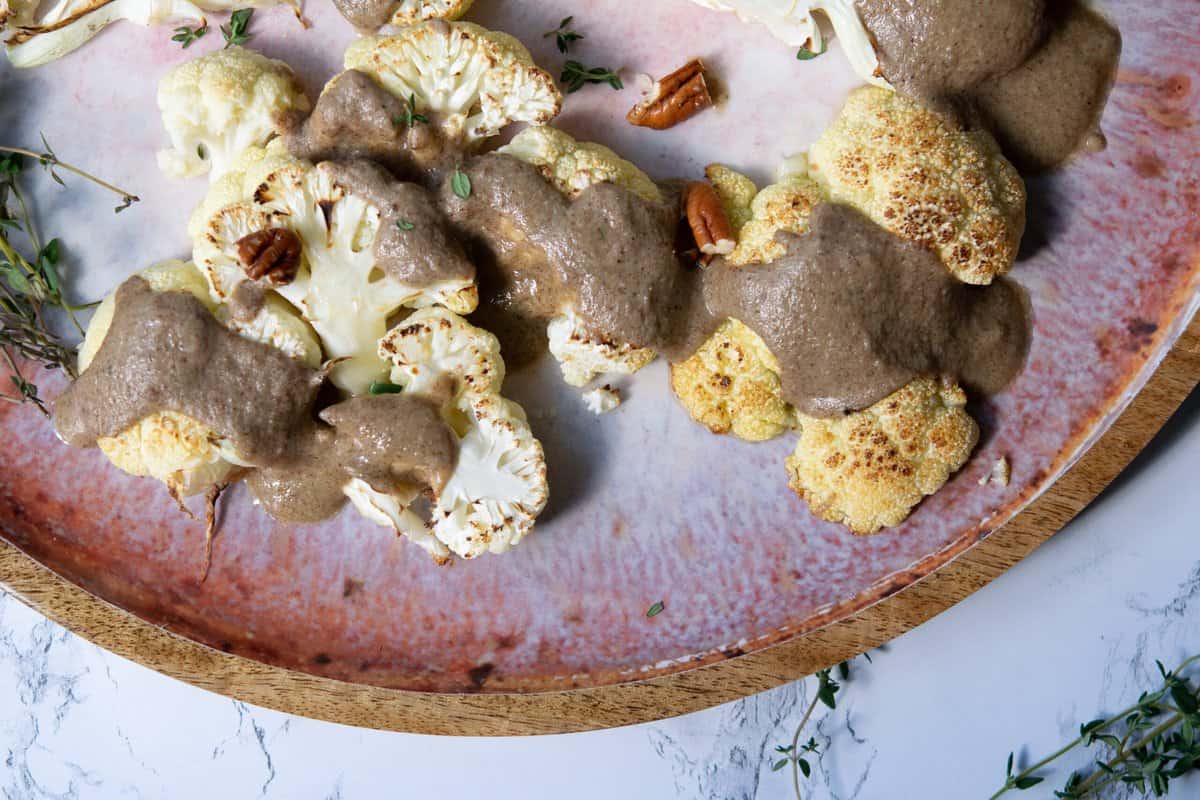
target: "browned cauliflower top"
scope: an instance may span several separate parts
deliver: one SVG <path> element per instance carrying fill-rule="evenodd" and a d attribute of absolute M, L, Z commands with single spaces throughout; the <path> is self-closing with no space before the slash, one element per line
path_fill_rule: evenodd
<path fill-rule="evenodd" d="M 808 152 L 810 176 L 825 188 L 831 200 L 853 206 L 897 236 L 921 243 L 940 255 L 947 268 L 966 283 L 985 284 L 1011 269 L 1025 225 L 1025 189 L 1018 172 L 1004 157 L 994 139 L 983 131 L 962 131 L 942 117 L 886 89 L 865 86 L 851 93 L 843 110 Z"/>
<path fill-rule="evenodd" d="M 786 461 L 790 486 L 820 518 L 847 525 L 856 534 L 871 534 L 902 523 L 923 498 L 936 492 L 967 460 L 978 441 L 979 428 L 965 410 L 966 397 L 960 386 L 948 380 L 919 379 L 865 410 L 835 420 L 800 417 L 801 436 L 793 455 Z"/>
<path fill-rule="evenodd" d="M 782 398 L 778 363 L 760 337 L 739 321 L 730 319 L 725 322 L 692 357 L 671 367 L 671 385 L 679 400 L 694 419 L 718 434 L 731 433 L 747 441 L 766 441 L 795 426 L 795 412 Z"/>

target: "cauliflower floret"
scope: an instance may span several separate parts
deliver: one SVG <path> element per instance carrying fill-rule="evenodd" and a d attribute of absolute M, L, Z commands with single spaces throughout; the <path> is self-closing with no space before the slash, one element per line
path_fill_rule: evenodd
<path fill-rule="evenodd" d="M 469 426 L 460 441 L 457 465 L 432 511 L 432 528 L 434 535 L 460 557 L 471 558 L 487 552 L 502 553 L 514 546 L 529 533 L 548 500 L 548 489 L 545 459 L 541 444 L 533 435 L 522 407 L 495 394 L 476 396 L 464 395 L 457 410 L 467 415 Z"/>
<path fill-rule="evenodd" d="M 499 148 L 498 152 L 504 153 L 534 166 L 566 196 L 574 198 L 590 186 L 604 182 L 614 183 L 653 203 L 661 202 L 663 196 L 656 184 L 642 171 L 632 163 L 622 158 L 609 148 L 595 143 L 578 142 L 567 134 L 548 126 L 534 126 L 521 131 L 507 146 Z"/>
<path fill-rule="evenodd" d="M 352 44 L 345 53 L 345 68 L 364 72 L 401 100 L 414 103 L 414 110 L 429 116 L 450 140 L 470 145 L 491 137 L 512 122 L 546 123 L 561 111 L 562 97 L 551 75 L 535 65 L 527 49 L 511 36 L 468 23 L 432 20 L 387 37 L 365 37 Z"/>
<path fill-rule="evenodd" d="M 783 399 L 779 364 L 759 336 L 736 319 L 727 321 L 689 359 L 671 366 L 672 389 L 693 419 L 719 434 L 731 433 L 747 441 L 765 441 L 795 426 L 795 410 Z M 727 167 L 713 164 L 705 170 L 727 207 L 741 208 L 749 217 L 740 226 L 737 245 L 726 261 L 735 266 L 766 264 L 783 255 L 786 247 L 775 239 L 778 232 L 805 234 L 812 209 L 825 198 L 820 186 L 807 177 L 805 161 L 801 158 L 788 160 L 787 168 L 780 171 L 780 181 L 758 192 L 751 180 Z"/>
<path fill-rule="evenodd" d="M 454 402 L 465 393 L 484 394 L 499 392 L 505 376 L 505 367 L 500 351 L 500 343 L 494 335 L 470 324 L 460 316 L 443 308 L 432 307 L 416 311 L 379 341 L 379 356 L 392 364 L 390 381 L 410 392 L 436 397 L 447 391 Z M 442 385 L 448 378 L 450 386 Z"/>
<path fill-rule="evenodd" d="M 572 386 L 583 387 L 598 375 L 615 374 L 634 374 L 649 364 L 657 357 L 653 350 L 613 341 L 601 335 L 590 332 L 582 320 L 569 310 L 564 314 L 556 317 L 548 324 L 549 349 L 554 358 L 558 361 L 565 381 Z"/>
<path fill-rule="evenodd" d="M 827 47 L 820 25 L 815 16 L 819 11 L 829 20 L 853 68 L 866 82 L 885 87 L 890 86 L 881 76 L 878 58 L 869 33 L 858 14 L 853 0 L 692 0 L 697 4 L 714 10 L 735 12 L 742 20 L 764 24 L 775 37 L 794 47 L 801 47 L 813 53 L 823 53 Z"/>
<path fill-rule="evenodd" d="M 705 169 L 706 177 L 713 186 L 721 202 L 727 217 L 735 234 L 739 234 L 744 227 L 755 215 L 751 205 L 758 192 L 757 187 L 751 179 L 724 165 L 712 164 Z"/>
<path fill-rule="evenodd" d="M 114 465 L 131 475 L 154 478 L 164 483 L 175 497 L 186 497 L 201 493 L 226 480 L 238 466 L 249 466 L 238 455 L 229 442 L 195 419 L 175 412 L 161 412 L 142 420 L 116 436 L 98 439 L 98 446 Z M 314 336 L 286 305 L 267 305 L 253 322 L 242 325 L 236 332 L 247 338 L 275 345 L 288 354 L 314 367 L 320 365 L 320 349 Z M 172 260 L 138 273 L 155 292 L 177 291 L 190 292 L 222 319 L 222 311 L 210 298 L 208 286 L 203 276 L 193 265 Z M 90 324 L 79 354 L 80 372 L 85 371 L 91 364 L 111 325 L 116 305 L 115 291 L 101 303 Z"/>
<path fill-rule="evenodd" d="M 412 507 L 421 497 L 420 487 L 413 487 L 388 493 L 377 490 L 365 481 L 355 478 L 343 488 L 344 493 L 358 512 L 367 519 L 383 527 L 391 528 L 429 553 L 438 564 L 446 564 L 452 559 L 452 551 L 436 537 L 425 521 Z"/>
<path fill-rule="evenodd" d="M 691 416 L 717 434 L 731 433 L 747 441 L 767 441 L 796 426 L 796 412 L 783 400 L 778 362 L 758 335 L 739 321 L 730 319 L 690 358 L 671 367 L 672 389 Z"/>
<path fill-rule="evenodd" d="M 937 491 L 968 459 L 978 440 L 979 428 L 965 410 L 966 396 L 956 383 L 926 379 L 917 380 L 868 409 L 834 420 L 800 417 L 801 436 L 793 456 L 786 462 L 791 486 L 820 518 L 844 524 L 857 534 L 871 534 L 903 522 L 922 498 Z"/>
<path fill-rule="evenodd" d="M 276 137 L 265 147 L 251 147 L 242 152 L 221 177 L 212 182 L 201 203 L 193 212 L 189 219 L 187 233 L 194 243 L 204 235 L 207 224 L 221 209 L 236 203 L 252 201 L 256 190 L 270 174 L 298 161 L 286 152 L 282 139 Z"/>
<path fill-rule="evenodd" d="M 823 190 L 813 181 L 803 174 L 788 175 L 779 182 L 768 186 L 756 194 L 751 204 L 751 219 L 744 224 L 739 232 L 737 245 L 726 261 L 733 265 L 766 264 L 785 254 L 785 246 L 776 240 L 776 233 L 785 232 L 801 235 L 808 231 L 808 219 L 814 207 L 825 199 Z"/>
<path fill-rule="evenodd" d="M 372 382 L 386 375 L 387 366 L 377 353 L 378 342 L 388 330 L 388 321 L 399 309 L 441 305 L 464 314 L 475 310 L 479 295 L 472 279 L 456 280 L 429 286 L 409 286 L 379 269 L 373 246 L 383 221 L 379 208 L 333 181 L 331 170 L 295 160 L 266 177 L 254 192 L 255 201 L 230 205 L 213 215 L 195 246 L 195 258 L 209 280 L 214 297 L 223 302 L 231 297 L 239 284 L 248 279 L 239 257 L 237 242 L 252 232 L 282 228 L 295 232 L 301 243 L 302 258 L 299 272 L 289 284 L 271 287 L 298 309 L 319 335 L 327 357 L 337 362 L 331 372 L 332 382 L 353 394 L 364 394 Z"/>
<path fill-rule="evenodd" d="M 137 274 L 156 292 L 185 291 L 194 295 L 211 311 L 216 311 L 216 306 L 209 297 L 208 288 L 203 276 L 192 264 L 171 260 L 150 267 Z M 116 291 L 104 298 L 94 313 L 78 354 L 79 372 L 85 371 L 91 364 L 111 325 L 116 304 Z"/>
<path fill-rule="evenodd" d="M 545 460 L 541 445 L 533 435 L 520 406 L 499 396 L 505 371 L 497 338 L 445 309 L 425 309 L 416 312 L 379 342 L 379 355 L 392 363 L 391 380 L 405 391 L 434 399 L 441 404 L 443 417 L 460 439 L 457 466 L 440 495 L 433 501 L 428 526 L 412 508 L 417 496 L 409 491 L 387 496 L 361 484 L 348 486 L 345 493 L 364 515 L 409 537 L 441 561 L 451 553 L 468 559 L 486 552 L 503 553 L 529 533 L 548 498 Z"/>
<path fill-rule="evenodd" d="M 216 316 L 227 327 L 245 338 L 269 344 L 293 358 L 301 361 L 314 370 L 322 366 L 322 351 L 316 335 L 310 327 L 287 302 L 274 295 L 266 295 L 262 309 L 250 320 L 242 320 L 230 314 L 226 307 L 217 308 Z"/>
<path fill-rule="evenodd" d="M 500 151 L 534 166 L 565 196 L 574 197 L 590 186 L 598 183 L 611 182 L 652 202 L 660 202 L 662 196 L 657 186 L 644 172 L 609 149 L 599 145 L 578 142 L 564 133 L 548 126 L 528 128 Z M 633 374 L 646 366 L 657 357 L 653 350 L 614 341 L 588 330 L 586 325 L 570 308 L 549 323 L 548 332 L 551 353 L 559 363 L 567 383 L 573 386 L 584 386 L 598 374 Z"/>
<path fill-rule="evenodd" d="M 311 106 L 298 79 L 287 64 L 240 47 L 229 47 L 183 63 L 167 72 L 159 82 L 157 100 L 172 147 L 158 152 L 158 165 L 171 178 L 190 178 L 209 172 L 211 181 L 220 178 L 248 148 L 264 146 L 279 130 L 277 119 L 287 112 L 307 112 Z"/>
<path fill-rule="evenodd" d="M 617 409 L 622 403 L 622 397 L 618 390 L 607 384 L 586 392 L 582 395 L 586 408 L 597 416 L 609 413 Z"/>
<path fill-rule="evenodd" d="M 391 24 L 399 26 L 408 26 L 434 19 L 457 20 L 466 14 L 473 4 L 474 0 L 401 0 L 391 16 Z"/>
<path fill-rule="evenodd" d="M 865 86 L 851 93 L 842 112 L 813 146 L 809 154 L 810 176 L 825 188 L 831 199 L 857 208 L 882 227 L 903 238 L 918 242 L 939 255 L 949 270 L 964 282 L 983 285 L 1009 270 L 1016 257 L 1025 222 L 1025 189 L 1018 172 L 1004 157 L 994 139 L 983 131 L 960 131 L 938 115 L 890 91 Z"/>
<path fill-rule="evenodd" d="M 939 119 L 887 91 L 868 87 L 853 93 L 844 111 L 808 155 L 789 158 L 780 169 L 778 182 L 758 191 L 750 202 L 751 218 L 740 227 L 737 246 L 726 260 L 734 266 L 768 264 L 785 253 L 785 246 L 776 239 L 777 232 L 805 234 L 813 207 L 830 199 L 856 208 L 899 237 L 923 243 L 938 252 L 946 266 L 963 281 L 985 284 L 1012 264 L 1024 224 L 1024 190 L 1019 177 L 986 134 L 965 134 L 946 127 Z M 771 409 L 771 419 L 778 419 L 778 409 L 785 408 L 774 362 L 752 357 L 756 348 L 736 348 L 738 371 L 719 365 L 713 356 L 729 346 L 717 333 L 693 357 L 673 370 L 674 388 L 693 417 L 716 432 L 733 432 L 744 439 L 747 429 L 768 437 L 779 432 L 773 425 L 761 429 L 758 416 L 746 411 L 742 403 L 721 403 L 709 393 L 718 387 L 734 392 L 739 383 L 725 383 L 733 375 L 775 376 L 773 380 L 755 380 L 753 409 Z M 710 177 L 729 206 L 744 205 L 749 180 L 726 168 L 710 168 Z M 747 331 L 760 346 L 762 340 Z"/>
<path fill-rule="evenodd" d="M 95 0 L 61 0 L 49 4 L 41 0 L 0 0 L 0 28 L 10 61 L 14 67 L 34 67 L 61 58 L 87 42 L 109 24 L 124 20 L 147 26 L 182 20 L 204 20 L 203 10 L 225 11 L 237 7 L 261 7 L 275 4 L 278 0 L 240 0 L 235 4 L 225 0 Z M 287 0 L 288 4 L 297 9 L 296 1 Z"/>

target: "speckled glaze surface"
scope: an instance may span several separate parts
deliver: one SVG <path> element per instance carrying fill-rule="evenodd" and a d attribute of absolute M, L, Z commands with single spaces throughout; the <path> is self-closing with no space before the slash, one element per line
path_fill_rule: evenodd
<path fill-rule="evenodd" d="M 1124 0 L 1105 4 L 1126 38 L 1122 69 L 1104 124 L 1110 147 L 1030 186 L 1030 232 L 1014 276 L 1031 296 L 1036 331 L 1027 370 L 1007 392 L 975 408 L 986 432 L 970 465 L 901 527 L 867 539 L 815 519 L 787 488 L 783 465 L 793 438 L 755 446 L 712 435 L 692 422 L 671 396 L 661 363 L 626 384 L 627 403 L 615 414 L 595 419 L 547 364 L 510 376 L 507 392 L 526 406 L 549 459 L 552 501 L 537 533 L 512 554 L 438 568 L 423 552 L 349 512 L 321 527 L 275 525 L 239 488 L 227 493 L 210 578 L 199 582 L 203 528 L 182 516 L 159 484 L 123 476 L 95 452 L 69 451 L 37 413 L 0 404 L 0 526 L 4 536 L 43 564 L 112 603 L 197 641 L 281 666 L 346 680 L 423 691 L 544 691 L 636 680 L 759 649 L 852 613 L 929 573 L 1002 524 L 1059 476 L 1135 394 L 1196 309 L 1200 286 L 1200 38 L 1189 0 L 1147 4 Z M 622 118 L 637 94 L 594 87 L 570 98 L 559 124 L 577 135 L 607 143 L 659 177 L 696 174 L 715 159 L 743 168 L 764 183 L 781 157 L 808 148 L 857 81 L 839 55 L 802 63 L 764 32 L 678 0 L 651 3 L 481 0 L 473 20 L 518 34 L 550 70 L 563 60 L 540 34 L 571 12 L 588 37 L 578 50 L 581 60 L 625 65 L 630 72 L 665 73 L 696 53 L 705 56 L 730 91 L 726 104 L 669 133 L 632 129 Z M 189 252 L 184 225 L 204 186 L 168 183 L 157 173 L 152 155 L 164 142 L 154 100 L 157 78 L 183 56 L 166 31 L 120 26 L 58 64 L 29 73 L 0 72 L 0 140 L 35 147 L 42 130 L 64 159 L 92 166 L 145 201 L 116 219 L 107 214 L 109 199 L 85 187 L 36 186 L 46 228 L 62 237 L 81 297 L 98 298 L 133 270 Z M 309 31 L 280 9 L 258 15 L 253 46 L 294 64 L 314 91 L 337 67 L 351 31 L 322 0 L 309 0 Z M 1011 484 L 980 487 L 978 481 L 1002 455 L 1012 462 Z M 651 619 L 645 610 L 660 600 L 667 610 Z M 211 35 L 188 55 L 219 46 Z M 48 377 L 50 395 L 63 384 Z"/>

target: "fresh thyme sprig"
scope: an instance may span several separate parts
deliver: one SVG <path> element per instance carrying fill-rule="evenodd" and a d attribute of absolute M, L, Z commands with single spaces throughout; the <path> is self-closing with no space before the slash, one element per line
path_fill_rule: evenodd
<path fill-rule="evenodd" d="M 560 80 L 566 86 L 568 94 L 579 91 L 586 84 L 596 84 L 607 83 L 615 90 L 621 90 L 625 87 L 617 72 L 605 67 L 590 68 L 577 61 L 571 60 L 566 62 Z"/>
<path fill-rule="evenodd" d="M 170 40 L 181 44 L 182 49 L 186 50 L 194 43 L 205 35 L 209 30 L 207 22 L 203 22 L 194 28 L 185 25 L 174 28 L 174 35 Z"/>
<path fill-rule="evenodd" d="M 430 121 L 427 116 L 416 112 L 416 107 L 415 94 L 410 94 L 409 98 L 405 101 L 403 114 L 393 119 L 393 124 L 397 126 L 403 125 L 411 129 L 416 124 L 426 124 Z"/>
<path fill-rule="evenodd" d="M 252 35 L 248 33 L 248 27 L 254 11 L 251 7 L 232 12 L 228 26 L 221 26 L 221 30 L 226 43 L 225 47 L 238 46 L 244 44 L 251 39 Z"/>
<path fill-rule="evenodd" d="M 560 53 L 567 54 L 571 44 L 577 41 L 585 39 L 585 35 L 570 29 L 574 16 L 568 16 L 562 20 L 558 28 L 552 31 L 546 32 L 543 38 L 555 37 L 557 47 Z"/>
<path fill-rule="evenodd" d="M 45 168 L 53 180 L 60 185 L 66 187 L 65 182 L 56 170 L 65 170 L 85 179 L 120 197 L 122 203 L 114 209 L 117 214 L 128 208 L 140 198 L 77 167 L 60 160 L 50 146 L 44 135 L 41 136 L 44 152 L 38 153 L 27 149 L 4 146 L 0 146 L 0 153 L 32 158 Z M 22 214 L 28 215 L 28 209 L 21 203 Z M 19 164 L 16 172 L 20 171 Z"/>
<path fill-rule="evenodd" d="M 20 360 L 33 361 L 48 369 L 60 369 L 73 378 L 75 374 L 74 349 L 52 330 L 47 319 L 50 309 L 62 310 L 81 336 L 84 331 L 74 313 L 88 306 L 74 306 L 66 301 L 59 266 L 62 248 L 57 238 L 43 243 L 33 219 L 20 182 L 25 158 L 31 158 L 44 167 L 56 183 L 66 185 L 57 170 L 63 170 L 82 177 L 121 197 L 123 203 L 114 210 L 120 212 L 138 200 L 137 196 L 60 160 L 43 137 L 44 152 L 39 153 L 22 148 L 0 146 L 0 362 L 8 369 L 10 390 L 0 387 L 0 402 L 29 403 L 48 413 L 36 385 L 26 378 L 20 368 Z M 25 240 L 24 248 L 18 247 L 14 236 L 19 233 Z"/>
<path fill-rule="evenodd" d="M 792 768 L 793 788 L 797 800 L 803 800 L 800 777 L 810 778 L 812 767 L 806 756 L 820 754 L 820 747 L 814 737 L 810 737 L 806 743 L 801 743 L 802 735 L 819 702 L 831 710 L 837 707 L 836 695 L 840 691 L 842 683 L 848 682 L 850 675 L 849 662 L 843 662 L 837 665 L 838 675 L 841 682 L 832 678 L 832 669 L 818 671 L 815 676 L 818 682 L 817 690 L 797 726 L 790 744 L 786 746 L 776 746 L 775 751 L 780 757 L 772 765 L 772 771 L 780 771 L 790 764 Z M 867 661 L 871 661 L 869 654 L 863 654 Z"/>
<path fill-rule="evenodd" d="M 1200 654 L 1183 661 L 1174 671 L 1167 671 L 1160 662 L 1155 661 L 1163 682 L 1155 692 L 1143 692 L 1136 704 L 1106 719 L 1097 719 L 1080 726 L 1078 737 L 1050 755 L 1015 773 L 1012 753 L 1008 757 L 1004 785 L 988 799 L 995 800 L 1011 791 L 1022 791 L 1042 783 L 1046 776 L 1035 774 L 1077 747 L 1101 746 L 1107 748 L 1107 758 L 1097 758 L 1095 770 L 1087 774 L 1073 772 L 1055 796 L 1064 800 L 1080 800 L 1097 797 L 1102 790 L 1117 783 L 1158 798 L 1166 795 L 1171 781 L 1200 768 L 1200 700 L 1195 685 L 1181 673 L 1200 660 Z"/>

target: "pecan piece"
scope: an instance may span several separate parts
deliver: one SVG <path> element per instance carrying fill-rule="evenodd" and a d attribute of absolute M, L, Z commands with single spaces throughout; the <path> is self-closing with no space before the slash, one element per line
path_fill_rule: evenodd
<path fill-rule="evenodd" d="M 699 58 L 694 60 L 655 83 L 650 95 L 631 110 L 626 117 L 634 125 L 660 130 L 664 130 L 679 124 L 713 105 L 705 74 L 705 66 Z"/>
<path fill-rule="evenodd" d="M 281 286 L 289 284 L 295 278 L 299 268 L 301 252 L 301 242 L 293 231 L 283 228 L 276 228 L 268 230 L 254 231 L 236 242 L 237 253 L 248 277 L 254 281 L 264 280 L 272 285 Z"/>
<path fill-rule="evenodd" d="M 694 181 L 686 184 L 681 197 L 685 216 L 701 255 L 700 264 L 707 265 L 716 255 L 729 255 L 736 246 L 736 237 L 717 192 L 711 184 L 701 181 Z"/>

